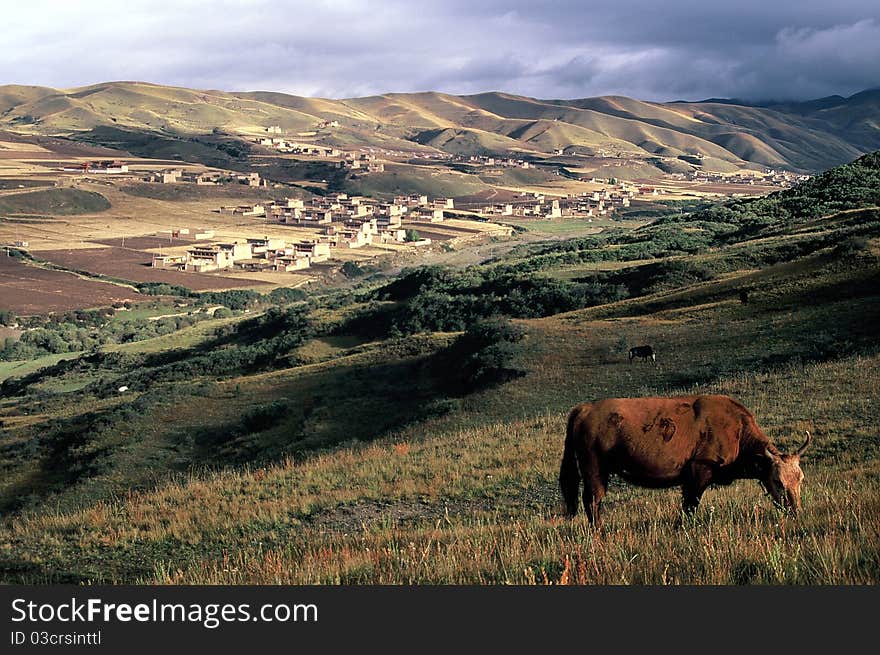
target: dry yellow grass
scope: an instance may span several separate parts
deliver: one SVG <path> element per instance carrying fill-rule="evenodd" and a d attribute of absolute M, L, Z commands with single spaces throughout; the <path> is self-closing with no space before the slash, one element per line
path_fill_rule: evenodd
<path fill-rule="evenodd" d="M 880 458 L 872 431 L 880 417 L 880 356 L 815 365 L 796 365 L 776 373 L 738 375 L 700 390 L 733 394 L 748 405 L 767 429 L 785 447 L 806 427 L 818 437 L 805 469 L 804 513 L 796 520 L 779 515 L 754 481 L 708 491 L 695 521 L 681 527 L 677 492 L 636 489 L 615 483 L 607 499 L 605 527 L 597 533 L 582 520 L 562 520 L 555 485 L 565 414 L 496 422 L 482 427 L 458 429 L 423 424 L 418 433 L 393 434 L 381 442 L 260 469 L 198 475 L 79 511 L 14 518 L 0 536 L 1 552 L 39 570 L 74 552 L 100 564 L 100 579 L 130 580 L 128 560 L 147 558 L 153 570 L 137 574 L 140 582 L 187 583 L 368 583 L 495 583 L 726 584 L 749 583 L 874 584 L 880 571 L 876 546 L 880 533 Z M 549 360 L 544 367 L 554 371 L 559 365 Z"/>

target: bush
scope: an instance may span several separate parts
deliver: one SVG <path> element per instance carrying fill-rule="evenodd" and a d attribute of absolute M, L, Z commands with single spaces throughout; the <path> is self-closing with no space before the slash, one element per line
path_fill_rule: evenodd
<path fill-rule="evenodd" d="M 837 253 L 844 256 L 851 255 L 855 255 L 868 251 L 870 244 L 867 238 L 857 236 L 853 236 L 842 241 L 835 249 Z"/>
<path fill-rule="evenodd" d="M 510 368 L 509 365 L 516 352 L 515 344 L 522 340 L 525 334 L 521 326 L 511 323 L 506 317 L 494 316 L 474 322 L 461 336 L 446 349 L 438 354 L 435 359 L 436 368 L 446 379 L 447 384 L 454 390 L 469 392 L 478 388 L 505 381 L 523 373 L 518 370 Z"/>
<path fill-rule="evenodd" d="M 351 278 L 363 276 L 365 272 L 361 266 L 355 262 L 351 261 L 346 261 L 341 267 L 341 271 L 346 277 Z"/>
<path fill-rule="evenodd" d="M 290 402 L 283 399 L 266 404 L 257 406 L 245 411 L 242 415 L 240 421 L 242 433 L 249 433 L 260 432 L 270 428 L 280 423 L 290 413 Z"/>
<path fill-rule="evenodd" d="M 271 302 L 278 304 L 288 303 L 306 300 L 308 295 L 303 289 L 284 287 L 273 289 L 268 295 L 268 297 Z"/>

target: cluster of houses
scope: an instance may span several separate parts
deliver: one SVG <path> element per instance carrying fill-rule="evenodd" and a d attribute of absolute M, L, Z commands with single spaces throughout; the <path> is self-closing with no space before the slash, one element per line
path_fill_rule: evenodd
<path fill-rule="evenodd" d="M 272 148 L 282 153 L 293 154 L 316 157 L 339 157 L 343 155 L 343 151 L 337 148 L 309 143 L 303 143 L 292 141 L 283 137 L 262 137 L 254 140 L 260 145 Z"/>
<path fill-rule="evenodd" d="M 472 165 L 501 168 L 511 168 L 509 167 L 528 169 L 535 166 L 527 160 L 508 157 L 500 157 L 481 155 L 472 155 L 470 156 L 457 156 L 455 160 L 465 162 Z"/>
<path fill-rule="evenodd" d="M 356 171 L 362 173 L 367 173 L 384 172 L 385 166 L 383 162 L 377 160 L 375 155 L 368 153 L 347 153 L 342 160 L 337 163 L 337 167 L 347 170 Z"/>
<path fill-rule="evenodd" d="M 262 217 L 268 222 L 298 227 L 309 227 L 318 230 L 321 241 L 335 248 L 355 248 L 378 243 L 400 243 L 406 241 L 406 232 L 402 226 L 404 218 L 410 222 L 443 222 L 444 211 L 454 209 L 453 198 L 430 198 L 426 195 L 417 194 L 396 196 L 392 202 L 383 202 L 364 196 L 350 196 L 344 193 L 335 193 L 329 195 L 308 200 L 296 199 L 247 205 L 223 206 L 216 210 L 222 214 Z M 417 243 L 429 243 L 426 239 Z"/>
<path fill-rule="evenodd" d="M 267 186 L 267 181 L 256 172 L 246 173 L 233 173 L 216 171 L 202 172 L 185 171 L 180 169 L 167 169 L 151 172 L 143 177 L 141 181 L 168 184 L 185 183 L 212 186 L 226 184 L 241 184 L 253 187 L 262 187 Z"/>
<path fill-rule="evenodd" d="M 745 185 L 772 185 L 787 188 L 809 179 L 809 175 L 795 173 L 790 171 L 772 169 L 768 168 L 761 173 L 752 171 L 740 171 L 732 174 L 701 170 L 695 170 L 685 174 L 675 174 L 671 177 L 684 180 L 718 184 Z"/>
<path fill-rule="evenodd" d="M 766 169 L 764 181 L 779 186 L 787 188 L 808 180 L 812 177 L 806 174 L 798 174 L 790 171 L 771 169 Z"/>
<path fill-rule="evenodd" d="M 629 207 L 631 199 L 635 196 L 635 190 L 630 189 L 623 191 L 605 189 L 604 190 L 552 199 L 547 199 L 543 194 L 535 193 L 525 200 L 487 205 L 481 208 L 479 213 L 483 216 L 508 216 L 542 218 L 546 219 L 568 217 L 589 218 L 608 215 L 621 208 Z"/>
<path fill-rule="evenodd" d="M 365 173 L 384 172 L 385 166 L 383 162 L 379 161 L 376 155 L 369 152 L 343 151 L 338 148 L 311 143 L 305 143 L 293 141 L 280 137 L 261 137 L 255 140 L 258 144 L 271 148 L 281 153 L 310 157 L 336 159 L 335 164 L 337 168 Z M 329 122 L 325 121 L 321 123 L 331 125 L 337 121 Z"/>
<path fill-rule="evenodd" d="M 265 237 L 261 238 L 248 238 L 243 242 L 239 241 L 193 245 L 183 254 L 154 253 L 152 263 L 152 267 L 205 273 L 221 270 L 236 269 L 248 271 L 264 271 L 287 272 L 309 268 L 312 264 L 326 261 L 330 255 L 330 243 L 319 240 L 301 240 L 290 244 L 282 239 Z M 204 235 L 195 235 L 196 239 Z"/>

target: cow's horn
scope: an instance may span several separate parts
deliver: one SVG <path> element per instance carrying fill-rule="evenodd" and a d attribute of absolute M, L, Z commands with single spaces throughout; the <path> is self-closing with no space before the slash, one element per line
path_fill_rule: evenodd
<path fill-rule="evenodd" d="M 764 452 L 765 456 L 771 460 L 773 460 L 775 457 L 773 453 L 770 449 L 769 447 L 766 447 Z"/>
<path fill-rule="evenodd" d="M 802 446 L 798 450 L 796 455 L 801 456 L 805 452 L 811 440 L 811 435 L 809 431 L 806 431 L 806 439 Z"/>

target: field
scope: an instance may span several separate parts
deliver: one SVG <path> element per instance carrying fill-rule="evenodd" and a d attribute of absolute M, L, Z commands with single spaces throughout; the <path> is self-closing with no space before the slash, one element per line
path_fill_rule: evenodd
<path fill-rule="evenodd" d="M 0 180 L 0 191 L 47 186 L 52 186 L 52 182 L 49 181 L 23 178 L 4 178 Z"/>
<path fill-rule="evenodd" d="M 188 247 L 199 244 L 210 243 L 210 240 L 186 240 L 178 238 L 157 236 L 134 236 L 130 237 L 124 237 L 101 239 L 94 239 L 91 243 L 99 244 L 116 248 L 127 248 L 133 250 L 154 250 L 159 251 L 163 249 L 173 248 Z"/>
<path fill-rule="evenodd" d="M 126 287 L 82 278 L 72 273 L 50 270 L 22 263 L 19 259 L 0 254 L 0 306 L 22 315 L 104 306 L 119 302 L 135 300 L 141 296 L 133 289 Z"/>
<path fill-rule="evenodd" d="M 150 252 L 110 246 L 103 248 L 85 248 L 66 250 L 47 250 L 38 252 L 40 258 L 53 264 L 66 268 L 133 282 L 155 282 L 182 286 L 196 291 L 248 287 L 261 284 L 256 282 L 217 275 L 197 273 L 187 273 L 170 270 L 156 269 L 151 266 L 152 256 Z"/>

